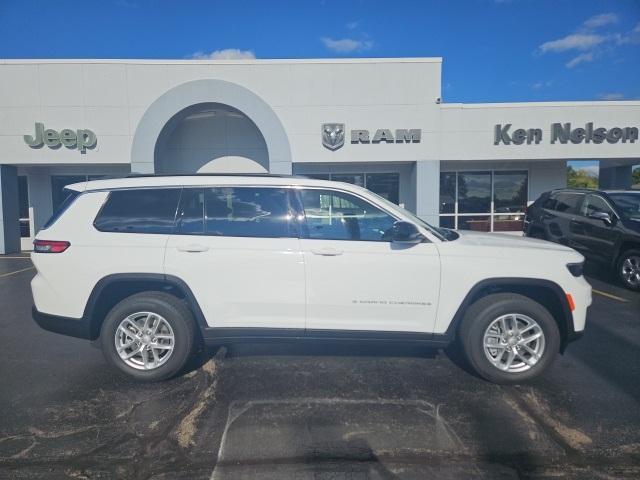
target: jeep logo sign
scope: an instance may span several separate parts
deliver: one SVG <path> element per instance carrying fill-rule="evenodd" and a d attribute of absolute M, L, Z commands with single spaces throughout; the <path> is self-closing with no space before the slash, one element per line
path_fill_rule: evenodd
<path fill-rule="evenodd" d="M 64 129 L 59 132 L 52 129 L 45 129 L 43 123 L 35 123 L 35 135 L 23 135 L 25 143 L 32 148 L 40 148 L 45 145 L 53 149 L 59 148 L 62 145 L 68 148 L 74 148 L 78 150 L 83 154 L 86 153 L 86 149 L 95 147 L 97 142 L 97 138 L 94 132 L 88 129 L 80 129 L 74 130 L 68 129 Z"/>

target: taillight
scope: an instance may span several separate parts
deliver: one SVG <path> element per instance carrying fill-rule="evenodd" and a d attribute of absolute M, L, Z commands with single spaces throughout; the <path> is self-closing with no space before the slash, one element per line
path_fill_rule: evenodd
<path fill-rule="evenodd" d="M 41 253 L 62 253 L 70 246 L 70 242 L 66 241 L 35 240 L 34 241 L 34 252 Z"/>

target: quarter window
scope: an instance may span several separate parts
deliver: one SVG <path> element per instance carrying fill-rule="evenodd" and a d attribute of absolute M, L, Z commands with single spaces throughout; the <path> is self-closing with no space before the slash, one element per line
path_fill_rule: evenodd
<path fill-rule="evenodd" d="M 342 192 L 327 190 L 308 189 L 302 191 L 302 205 L 304 210 L 308 232 L 308 237 L 312 239 L 337 240 L 383 241 L 390 241 L 391 230 L 395 220 L 392 216 L 369 203 L 355 196 Z"/>
<path fill-rule="evenodd" d="M 199 188 L 185 189 L 182 198 L 177 221 L 177 232 L 183 234 L 203 234 L 212 236 L 253 237 L 273 238 L 297 236 L 297 234 L 289 206 L 287 189 L 277 188 L 239 187 L 216 187 L 203 189 Z"/>
<path fill-rule="evenodd" d="M 116 190 L 111 192 L 106 202 L 95 220 L 94 224 L 97 229 L 104 232 L 144 233 L 165 234 L 172 232 L 181 189 L 177 188 L 159 189 Z"/>

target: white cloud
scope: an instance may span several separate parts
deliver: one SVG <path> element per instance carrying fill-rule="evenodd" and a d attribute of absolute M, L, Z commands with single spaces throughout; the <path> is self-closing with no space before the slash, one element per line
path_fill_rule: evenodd
<path fill-rule="evenodd" d="M 548 80 L 546 81 L 539 81 L 532 84 L 531 83 L 531 88 L 534 90 L 539 90 L 545 88 L 551 87 L 553 84 L 553 80 Z"/>
<path fill-rule="evenodd" d="M 578 55 L 566 63 L 565 66 L 568 68 L 573 68 L 577 66 L 582 63 L 592 62 L 594 59 L 594 53 L 590 52 L 582 53 Z"/>
<path fill-rule="evenodd" d="M 616 41 L 619 45 L 626 44 L 636 44 L 640 43 L 640 21 L 632 30 L 624 34 L 616 34 Z"/>
<path fill-rule="evenodd" d="M 584 22 L 583 23 L 583 27 L 593 29 L 612 24 L 617 23 L 619 19 L 618 15 L 614 13 L 605 13 L 597 15 L 591 17 Z"/>
<path fill-rule="evenodd" d="M 594 34 L 578 34 L 571 34 L 559 39 L 543 43 L 539 48 L 541 53 L 556 52 L 561 52 L 571 50 L 588 50 L 600 44 L 606 40 L 605 36 Z"/>
<path fill-rule="evenodd" d="M 347 29 L 352 30 L 353 30 L 359 27 L 359 22 L 357 21 L 352 21 L 346 24 Z"/>
<path fill-rule="evenodd" d="M 609 93 L 603 93 L 598 95 L 598 98 L 602 100 L 621 100 L 625 97 L 622 93 L 616 92 L 611 92 Z"/>
<path fill-rule="evenodd" d="M 250 50 L 245 50 L 235 49 L 222 49 L 209 52 L 198 51 L 188 56 L 188 58 L 193 59 L 205 59 L 216 60 L 239 59 L 239 60 L 246 59 L 255 59 L 256 57 L 254 52 Z"/>
<path fill-rule="evenodd" d="M 370 50 L 373 46 L 373 41 L 369 40 L 358 40 L 350 38 L 338 39 L 334 39 L 327 37 L 322 37 L 322 41 L 326 48 L 338 53 L 349 53 L 359 51 Z"/>

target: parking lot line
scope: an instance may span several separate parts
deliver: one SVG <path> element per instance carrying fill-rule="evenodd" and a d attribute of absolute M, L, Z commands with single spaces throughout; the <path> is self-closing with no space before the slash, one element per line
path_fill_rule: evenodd
<path fill-rule="evenodd" d="M 0 256 L 0 259 L 30 259 L 30 257 L 28 256 Z"/>
<path fill-rule="evenodd" d="M 30 270 L 35 269 L 35 267 L 31 266 L 33 267 L 30 267 L 22 269 L 15 271 L 2 274 L 0 274 L 0 278 L 5 277 L 12 275 Z"/>
<path fill-rule="evenodd" d="M 625 303 L 629 301 L 625 299 L 609 293 L 594 289 L 592 289 L 593 293 L 595 293 L 603 296 L 609 298 Z"/>

